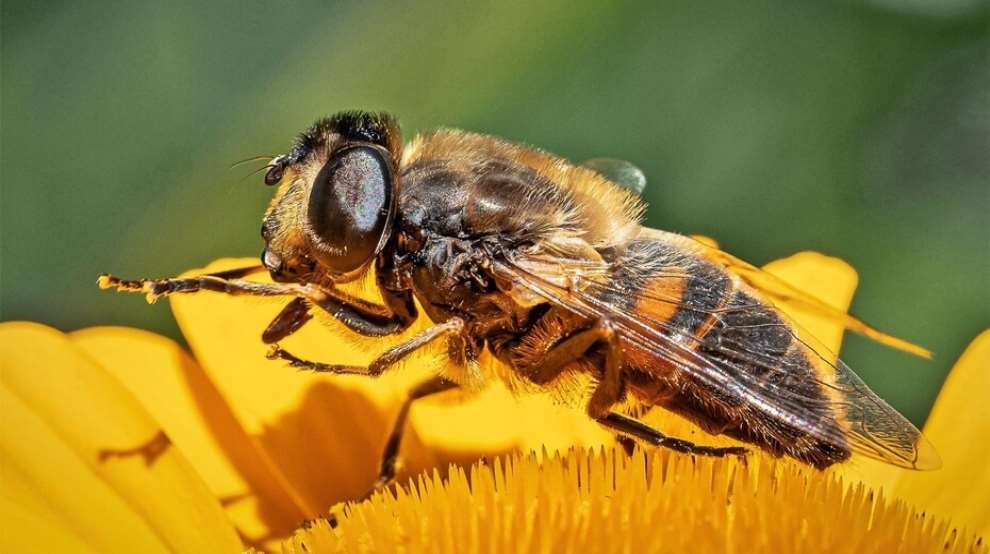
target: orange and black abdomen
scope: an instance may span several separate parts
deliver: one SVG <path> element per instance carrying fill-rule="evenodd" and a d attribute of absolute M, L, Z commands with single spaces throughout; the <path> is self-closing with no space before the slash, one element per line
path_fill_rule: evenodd
<path fill-rule="evenodd" d="M 822 441 L 810 435 L 803 426 L 836 427 L 835 415 L 808 351 L 774 307 L 756 298 L 740 281 L 683 245 L 659 240 L 638 240 L 629 244 L 613 278 L 621 281 L 627 293 L 625 304 L 630 313 L 665 334 L 695 337 L 683 343 L 721 368 L 743 386 L 771 403 L 775 395 L 758 391 L 787 391 L 782 397 L 799 407 L 805 420 L 802 426 L 776 419 L 760 409 L 740 387 L 714 386 L 664 361 L 663 356 L 627 348 L 627 381 L 633 394 L 648 403 L 656 404 L 686 417 L 713 434 L 723 434 L 759 446 L 777 455 L 786 454 L 820 468 L 849 458 L 849 446 Z"/>

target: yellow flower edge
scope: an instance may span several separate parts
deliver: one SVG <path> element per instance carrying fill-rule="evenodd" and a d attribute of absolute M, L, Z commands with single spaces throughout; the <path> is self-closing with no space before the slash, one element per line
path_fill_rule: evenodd
<path fill-rule="evenodd" d="M 895 495 L 917 505 L 922 506 L 931 513 L 950 514 L 955 524 L 968 526 L 990 539 L 990 435 L 990 404 L 982 398 L 990 388 L 990 328 L 976 337 L 965 350 L 949 374 L 941 389 L 923 430 L 926 435 L 938 449 L 943 461 L 943 469 L 931 472 L 901 472 L 892 490 Z"/>
<path fill-rule="evenodd" d="M 336 526 L 321 520 L 283 543 L 284 553 L 365 552 L 429 552 L 433 553 L 518 552 L 547 553 L 582 552 L 880 552 L 986 552 L 985 546 L 974 533 L 951 527 L 949 521 L 918 512 L 903 501 L 890 499 L 860 484 L 849 486 L 840 479 L 794 463 L 755 455 L 750 460 L 693 458 L 656 450 L 638 451 L 631 457 L 614 449 L 600 450 L 573 450 L 565 455 L 515 455 L 471 466 L 468 470 L 452 466 L 444 479 L 436 471 L 393 493 L 378 494 L 368 501 L 336 508 Z"/>

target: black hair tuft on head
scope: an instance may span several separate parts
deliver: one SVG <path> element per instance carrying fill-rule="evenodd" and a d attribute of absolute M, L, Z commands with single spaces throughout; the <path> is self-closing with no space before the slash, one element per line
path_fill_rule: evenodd
<path fill-rule="evenodd" d="M 399 156 L 401 149 L 401 139 L 399 126 L 396 118 L 385 112 L 370 112 L 354 110 L 341 112 L 319 120 L 299 136 L 294 146 L 287 156 L 288 162 L 298 162 L 323 145 L 334 134 L 346 142 L 362 142 L 376 144 L 386 149 L 395 157 Z"/>

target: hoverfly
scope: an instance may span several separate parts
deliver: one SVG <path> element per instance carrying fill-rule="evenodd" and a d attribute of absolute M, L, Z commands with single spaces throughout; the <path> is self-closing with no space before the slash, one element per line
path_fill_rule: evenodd
<path fill-rule="evenodd" d="M 668 436 L 617 408 L 621 403 L 663 408 L 681 414 L 709 433 L 724 434 L 778 456 L 786 455 L 820 469 L 847 460 L 854 452 L 909 469 L 937 468 L 939 456 L 914 426 L 871 391 L 843 362 L 835 361 L 783 315 L 774 302 L 795 301 L 862 334 L 904 350 L 924 354 L 925 350 L 885 334 L 725 253 L 687 237 L 641 226 L 644 205 L 635 193 L 605 177 L 600 168 L 578 166 L 550 154 L 493 137 L 456 130 L 441 130 L 419 136 L 403 147 L 395 118 L 383 113 L 346 112 L 318 121 L 300 136 L 291 151 L 268 162 L 265 183 L 279 186 L 263 219 L 261 266 L 199 277 L 132 281 L 101 275 L 100 286 L 160 296 L 201 291 L 293 298 L 262 333 L 271 357 L 311 371 L 378 376 L 412 352 L 436 341 L 445 342 L 449 364 L 473 365 L 485 349 L 519 379 L 546 388 L 567 374 L 590 374 L 596 385 L 585 402 L 588 415 L 621 437 L 700 456 L 744 455 L 744 447 L 711 447 Z M 418 318 L 419 305 L 433 325 L 361 367 L 303 360 L 277 346 L 321 310 L 360 335 L 380 337 L 402 333 Z M 378 486 L 392 480 L 409 401 L 459 386 L 439 375 L 411 391 L 384 452 Z M 381 303 L 366 301 L 338 288 L 372 270 Z M 260 283 L 240 278 L 255 270 L 268 271 L 275 283 Z"/>

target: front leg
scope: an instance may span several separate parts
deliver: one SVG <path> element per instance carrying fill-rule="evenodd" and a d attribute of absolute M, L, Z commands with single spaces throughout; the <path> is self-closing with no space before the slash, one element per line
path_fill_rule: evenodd
<path fill-rule="evenodd" d="M 305 296 L 305 292 L 300 284 L 263 283 L 238 279 L 227 278 L 221 274 L 210 274 L 186 278 L 146 279 L 126 280 L 107 274 L 101 274 L 98 278 L 97 284 L 102 289 L 114 288 L 122 292 L 144 293 L 148 303 L 155 303 L 159 298 L 173 294 L 207 291 L 219 292 L 232 295 L 271 296 L 289 295 L 296 296 Z"/>
<path fill-rule="evenodd" d="M 394 310 L 391 306 L 413 305 L 410 297 L 406 302 L 404 297 L 412 295 L 403 291 L 382 291 L 389 306 L 378 305 L 349 295 L 334 288 L 326 288 L 313 284 L 287 283 L 263 283 L 239 279 L 229 279 L 216 275 L 207 275 L 185 278 L 124 280 L 103 273 L 98 280 L 98 285 L 104 289 L 114 288 L 126 292 L 144 293 L 148 301 L 152 303 L 162 296 L 210 291 L 233 295 L 266 296 L 292 296 L 304 299 L 308 303 L 321 309 L 355 332 L 367 336 L 382 336 L 399 333 L 408 327 L 416 317 L 415 309 Z M 302 323 L 293 325 L 278 330 L 269 335 L 274 340 L 284 337 L 300 327 Z M 285 310 L 295 311 L 301 318 L 302 305 L 292 303 Z M 274 320 L 270 327 L 277 324 Z"/>

